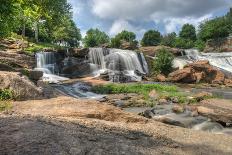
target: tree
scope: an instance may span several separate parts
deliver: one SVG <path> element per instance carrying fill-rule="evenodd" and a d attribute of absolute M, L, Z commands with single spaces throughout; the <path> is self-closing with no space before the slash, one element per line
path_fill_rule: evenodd
<path fill-rule="evenodd" d="M 64 21 L 55 27 L 54 28 L 52 36 L 53 36 L 55 42 L 59 42 L 60 43 L 65 42 L 69 44 L 69 46 L 74 47 L 78 47 L 79 45 L 79 40 L 81 40 L 81 36 L 80 31 L 76 26 L 74 22 L 69 18 L 68 17 L 64 17 L 63 20 Z"/>
<path fill-rule="evenodd" d="M 175 32 L 171 33 L 168 34 L 163 36 L 162 39 L 161 44 L 165 46 L 174 47 L 175 46 L 175 42 L 176 36 L 177 36 Z"/>
<path fill-rule="evenodd" d="M 122 42 L 126 42 L 131 43 L 129 44 L 133 47 L 137 47 L 138 43 L 138 41 L 136 39 L 136 35 L 135 33 L 124 30 L 122 32 L 118 33 L 115 37 L 111 39 L 111 47 L 114 48 L 120 48 L 122 44 Z"/>
<path fill-rule="evenodd" d="M 186 40 L 196 41 L 196 31 L 194 26 L 190 24 L 184 24 L 179 34 L 179 37 Z"/>
<path fill-rule="evenodd" d="M 88 30 L 84 39 L 83 40 L 84 46 L 87 47 L 96 47 L 104 44 L 109 43 L 110 39 L 108 35 L 104 32 L 99 30 L 100 29 L 92 29 Z"/>
<path fill-rule="evenodd" d="M 156 58 L 153 63 L 152 70 L 153 68 L 153 73 L 158 74 L 162 73 L 160 74 L 168 75 L 172 70 L 172 65 L 174 58 L 173 54 L 169 51 L 167 49 L 163 48 L 164 49 L 159 50 L 156 56 Z"/>
<path fill-rule="evenodd" d="M 18 25 L 14 23 L 16 23 L 15 17 L 17 8 L 16 9 L 16 5 L 15 0 L 3 0 L 5 1 L 1 1 L 0 8 L 0 38 L 3 37 L 4 37 L 10 34 L 13 30 L 15 25 Z"/>
<path fill-rule="evenodd" d="M 156 46 L 160 44 L 161 43 L 161 39 L 162 37 L 159 31 L 154 30 L 150 30 L 146 32 L 143 37 L 141 42 L 142 46 Z"/>

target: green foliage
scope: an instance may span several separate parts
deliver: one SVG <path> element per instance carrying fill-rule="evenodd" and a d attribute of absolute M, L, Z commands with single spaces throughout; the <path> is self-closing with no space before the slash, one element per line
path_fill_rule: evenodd
<path fill-rule="evenodd" d="M 155 90 L 159 92 L 178 92 L 177 87 L 173 86 L 164 85 L 158 84 L 106 84 L 108 85 L 104 85 L 94 86 L 92 89 L 94 92 L 102 94 L 109 94 L 126 93 L 135 93 L 147 95 L 150 91 Z"/>
<path fill-rule="evenodd" d="M 62 47 L 54 44 L 48 43 L 30 43 L 31 45 L 27 48 L 24 50 L 30 54 L 40 51 L 41 51 L 45 49 L 62 49 L 66 47 Z"/>
<path fill-rule="evenodd" d="M 143 37 L 141 43 L 142 46 L 156 46 L 160 44 L 161 43 L 161 39 L 162 37 L 159 31 L 154 30 L 150 30 L 146 32 Z"/>
<path fill-rule="evenodd" d="M 0 101 L 11 100 L 13 99 L 13 95 L 12 91 L 8 89 L 3 89 L 5 90 L 0 90 Z"/>
<path fill-rule="evenodd" d="M 219 17 L 215 19 L 211 20 L 209 20 L 201 24 L 200 23 L 198 36 L 201 40 L 206 41 L 212 39 L 214 39 L 226 37 L 231 33 L 232 25 L 231 19 L 229 17 L 225 16 L 226 17 Z"/>
<path fill-rule="evenodd" d="M 114 48 L 120 48 L 123 41 L 128 42 L 129 42 L 132 47 L 137 47 L 138 43 L 138 41 L 136 39 L 136 35 L 135 33 L 124 30 L 125 31 L 123 31 L 115 36 L 115 37 L 111 39 L 111 47 Z"/>
<path fill-rule="evenodd" d="M 99 30 L 100 29 L 92 29 L 88 30 L 84 39 L 83 38 L 84 46 L 87 47 L 97 47 L 104 44 L 109 43 L 110 39 L 108 35 L 104 32 Z"/>
<path fill-rule="evenodd" d="M 77 42 L 81 39 L 79 30 L 76 26 L 72 19 L 71 5 L 65 0 L 55 0 L 57 1 L 51 0 L 7 0 L 1 1 L 0 10 L 0 37 L 9 36 L 12 32 L 16 32 L 18 34 L 22 34 L 22 36 L 27 37 L 31 40 L 32 36 L 36 42 L 40 41 L 45 42 L 56 42 L 63 41 L 67 42 L 71 46 L 78 46 L 80 42 Z"/>
<path fill-rule="evenodd" d="M 199 51 L 203 51 L 204 50 L 206 45 L 205 46 L 205 42 L 201 40 L 197 40 L 195 43 L 195 49 L 196 47 Z"/>
<path fill-rule="evenodd" d="M 185 39 L 178 37 L 175 39 L 175 42 L 174 47 L 178 48 L 185 49 L 193 48 L 194 46 L 194 41 L 187 39 Z"/>
<path fill-rule="evenodd" d="M 165 46 L 174 47 L 175 46 L 175 42 L 176 36 L 177 36 L 175 32 L 171 33 L 168 34 L 163 36 L 161 43 L 161 44 Z"/>
<path fill-rule="evenodd" d="M 12 109 L 13 105 L 12 105 L 11 101 L 0 101 L 0 112 Z"/>
<path fill-rule="evenodd" d="M 194 26 L 190 24 L 184 24 L 179 34 L 179 37 L 183 39 L 192 41 L 196 41 L 196 31 Z"/>
<path fill-rule="evenodd" d="M 158 74 L 163 73 L 161 74 L 168 75 L 172 70 L 172 64 L 174 57 L 172 53 L 167 50 L 163 48 L 163 49 L 160 50 L 156 56 L 156 58 L 153 63 L 152 70 L 154 74 Z"/>
<path fill-rule="evenodd" d="M 0 3 L 0 38 L 5 37 L 10 35 L 10 34 L 13 30 L 16 25 L 15 17 L 16 13 L 16 5 L 15 0 L 2 0 Z"/>

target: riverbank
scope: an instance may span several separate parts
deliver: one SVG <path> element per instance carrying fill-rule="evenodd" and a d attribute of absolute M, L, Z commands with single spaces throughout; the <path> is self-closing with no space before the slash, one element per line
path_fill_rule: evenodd
<path fill-rule="evenodd" d="M 104 154 L 180 154 L 231 154 L 232 150 L 232 137 L 223 135 L 219 135 L 198 131 L 194 131 L 186 129 L 167 125 L 139 116 L 124 112 L 120 109 L 91 100 L 82 100 L 65 97 L 61 97 L 44 100 L 36 100 L 13 103 L 14 107 L 11 115 L 1 115 L 0 119 L 1 129 L 0 142 L 1 140 L 1 152 L 12 154 L 16 153 L 33 154 L 39 153 L 50 154 L 67 154 L 91 154 L 95 153 Z"/>

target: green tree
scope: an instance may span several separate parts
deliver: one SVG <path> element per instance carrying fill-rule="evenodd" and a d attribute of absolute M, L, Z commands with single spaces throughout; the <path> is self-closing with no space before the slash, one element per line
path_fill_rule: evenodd
<path fill-rule="evenodd" d="M 174 47 L 175 46 L 175 42 L 176 36 L 177 36 L 175 32 L 171 33 L 168 34 L 163 36 L 161 43 L 161 44 L 165 46 Z"/>
<path fill-rule="evenodd" d="M 115 37 L 111 39 L 111 47 L 114 48 L 120 48 L 122 44 L 123 41 L 128 42 L 129 42 L 131 46 L 135 48 L 136 46 L 137 48 L 138 42 L 136 39 L 136 35 L 135 33 L 124 30 L 122 32 L 118 33 Z"/>
<path fill-rule="evenodd" d="M 88 30 L 84 39 L 83 40 L 84 46 L 87 47 L 96 47 L 104 44 L 109 43 L 110 39 L 108 35 L 104 32 L 99 30 L 100 29 L 92 29 Z"/>
<path fill-rule="evenodd" d="M 179 34 L 179 37 L 186 40 L 196 41 L 196 31 L 194 26 L 190 24 L 184 24 Z"/>
<path fill-rule="evenodd" d="M 169 51 L 167 49 L 163 48 L 164 49 L 159 50 L 156 56 L 156 58 L 153 63 L 152 70 L 153 68 L 153 73 L 156 74 L 161 74 L 159 73 L 166 75 L 168 75 L 172 70 L 172 63 L 174 59 L 174 58 L 173 54 Z"/>
<path fill-rule="evenodd" d="M 154 30 L 150 30 L 146 32 L 143 37 L 141 42 L 142 46 L 156 46 L 160 44 L 161 43 L 161 39 L 162 37 L 159 31 Z"/>
<path fill-rule="evenodd" d="M 17 11 L 16 2 L 15 0 L 4 0 L 0 2 L 0 38 L 5 36 L 10 35 L 10 34 L 13 30 L 16 24 L 14 23 L 16 23 L 15 16 Z"/>

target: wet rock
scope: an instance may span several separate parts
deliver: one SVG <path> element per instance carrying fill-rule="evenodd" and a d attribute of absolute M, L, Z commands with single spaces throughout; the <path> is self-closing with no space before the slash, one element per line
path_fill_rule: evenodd
<path fill-rule="evenodd" d="M 124 107 L 124 101 L 120 100 L 116 100 L 114 103 L 115 106 L 120 107 Z"/>
<path fill-rule="evenodd" d="M 151 111 L 153 110 L 145 110 L 141 115 L 147 118 L 151 119 L 154 115 L 155 114 Z"/>
<path fill-rule="evenodd" d="M 29 78 L 32 80 L 37 81 L 41 79 L 43 75 L 43 72 L 41 71 L 32 70 L 30 71 L 29 72 Z"/>
<path fill-rule="evenodd" d="M 174 105 L 172 109 L 173 112 L 178 113 L 183 113 L 184 111 L 184 107 L 183 106 L 175 105 Z"/>
<path fill-rule="evenodd" d="M 165 99 L 159 99 L 158 103 L 161 105 L 166 104 L 168 104 L 168 101 Z"/>
<path fill-rule="evenodd" d="M 63 68 L 62 73 L 68 75 L 72 77 L 84 77 L 90 75 L 92 72 L 90 64 L 86 63 L 79 63 L 77 64 Z"/>
<path fill-rule="evenodd" d="M 223 130 L 223 126 L 219 124 L 220 123 L 205 121 L 207 122 L 204 122 L 200 124 L 195 125 L 193 128 L 195 130 L 199 130 L 211 132 L 218 132 Z"/>
<path fill-rule="evenodd" d="M 89 50 L 88 48 L 73 48 L 75 49 L 71 49 L 70 52 L 70 56 L 71 56 L 79 58 L 86 58 L 88 56 Z"/>
<path fill-rule="evenodd" d="M 220 122 L 221 124 L 232 123 L 232 112 L 231 114 L 232 108 L 232 102 L 230 100 L 216 99 L 211 99 L 207 100 L 203 100 L 200 105 L 200 106 L 197 107 L 197 110 L 199 114 L 207 117 L 216 122 Z"/>

